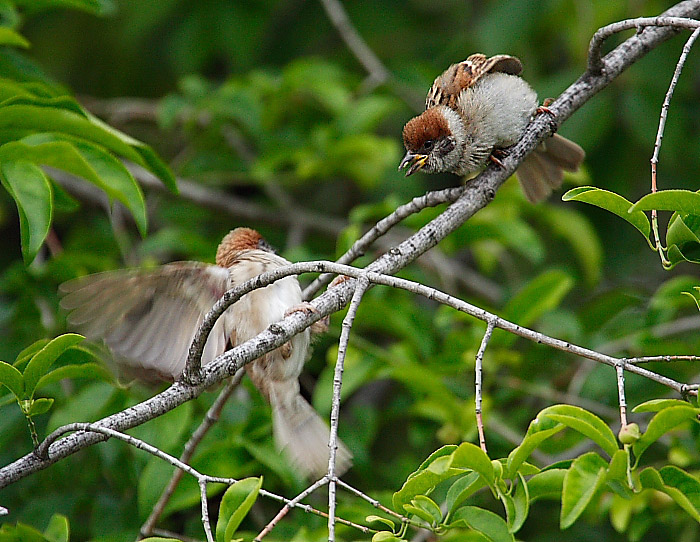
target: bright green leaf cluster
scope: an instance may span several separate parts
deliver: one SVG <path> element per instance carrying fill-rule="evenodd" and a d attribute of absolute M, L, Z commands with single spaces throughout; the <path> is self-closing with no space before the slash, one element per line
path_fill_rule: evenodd
<path fill-rule="evenodd" d="M 565 201 L 581 201 L 608 210 L 632 224 L 645 238 L 654 251 L 663 249 L 655 247 L 651 236 L 653 224 L 643 211 L 673 211 L 668 223 L 665 250 L 668 258 L 664 263 L 665 267 L 671 268 L 682 261 L 700 263 L 700 193 L 686 190 L 664 190 L 646 195 L 633 204 L 623 197 L 613 192 L 589 186 L 571 189 L 561 198 Z"/>
<path fill-rule="evenodd" d="M 34 398 L 37 390 L 49 384 L 68 377 L 99 378 L 110 381 L 109 373 L 97 362 L 73 364 L 66 364 L 51 370 L 51 367 L 58 358 L 67 352 L 78 349 L 78 344 L 85 338 L 80 335 L 69 333 L 58 337 L 52 340 L 42 340 L 35 343 L 20 353 L 13 365 L 0 361 L 0 383 L 12 392 L 24 415 L 28 421 L 34 442 L 37 444 L 37 438 L 31 418 L 47 412 L 53 404 L 53 398 Z M 21 366 L 25 368 L 20 371 Z"/>
<path fill-rule="evenodd" d="M 31 262 L 47 235 L 52 219 L 54 203 L 52 182 L 42 167 L 47 166 L 62 170 L 82 178 L 104 190 L 110 197 L 119 200 L 131 211 L 142 234 L 146 231 L 146 215 L 144 198 L 139 185 L 119 159 L 124 158 L 146 167 L 161 178 L 172 190 L 176 190 L 174 179 L 168 169 L 149 147 L 109 127 L 85 111 L 72 99 L 60 95 L 48 87 L 39 87 L 35 84 L 20 84 L 23 94 L 11 94 L 17 90 L 17 82 L 0 79 L 0 94 L 6 97 L 0 104 L 0 172 L 0 181 L 16 202 L 20 218 L 24 261 Z"/>
<path fill-rule="evenodd" d="M 455 529 L 467 529 L 478 532 L 488 540 L 502 542 L 514 540 L 514 535 L 526 521 L 531 503 L 541 498 L 561 500 L 560 528 L 566 529 L 575 523 L 588 508 L 606 492 L 627 501 L 636 499 L 647 490 L 654 490 L 665 494 L 700 523 L 700 480 L 675 466 L 666 466 L 659 470 L 649 467 L 637 473 L 636 466 L 642 453 L 655 441 L 682 422 L 697 418 L 700 409 L 677 400 L 658 400 L 639 405 L 638 412 L 657 412 L 646 430 L 633 444 L 621 448 L 608 425 L 595 415 L 581 408 L 569 405 L 556 405 L 542 410 L 531 424 L 521 444 L 512 451 L 506 459 L 493 461 L 478 447 L 469 443 L 442 447 L 427 458 L 394 495 L 393 504 L 396 511 L 421 521 L 421 525 L 440 535 Z M 595 451 L 586 452 L 573 460 L 556 463 L 540 470 L 526 461 L 535 449 L 567 427 L 592 441 L 611 458 L 609 462 Z M 506 518 L 468 503 L 477 491 L 486 487 L 503 504 Z M 392 522 L 372 515 L 371 520 L 387 523 L 393 529 L 376 535 L 373 540 L 404 540 L 406 524 L 397 530 Z M 428 496 L 438 487 L 448 483 L 443 507 Z"/>
<path fill-rule="evenodd" d="M 146 232 L 146 214 L 144 198 L 140 187 L 121 161 L 125 159 L 145 167 L 161 179 L 172 191 L 176 191 L 175 180 L 170 171 L 150 147 L 105 124 L 85 110 L 62 89 L 41 78 L 18 80 L 17 72 L 8 64 L 1 64 L 0 69 L 0 182 L 14 200 L 19 214 L 23 257 L 26 263 L 31 262 L 46 238 L 53 219 L 55 186 L 46 167 L 61 170 L 81 178 L 97 186 L 113 200 L 120 201 L 130 210 L 142 235 Z M 20 17 L 15 6 L 25 2 L 3 2 L 2 24 L 7 26 L 0 26 L 0 45 L 26 47 L 30 44 L 17 32 Z M 105 0 L 36 0 L 25 6 L 31 11 L 60 7 L 69 7 L 96 13 L 108 12 L 109 2 Z"/>

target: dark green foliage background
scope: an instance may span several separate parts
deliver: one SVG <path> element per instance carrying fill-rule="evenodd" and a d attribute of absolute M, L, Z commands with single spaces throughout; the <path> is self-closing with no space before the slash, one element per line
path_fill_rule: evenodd
<path fill-rule="evenodd" d="M 4 48 L 3 77 L 14 65 L 24 77 L 34 73 L 70 90 L 86 108 L 123 131 L 153 146 L 178 176 L 247 199 L 280 214 L 280 190 L 297 207 L 334 218 L 340 225 L 301 231 L 262 219 L 244 223 L 260 230 L 289 260 L 334 259 L 367 227 L 413 196 L 458 183 L 457 177 L 417 175 L 408 179 L 395 170 L 402 153 L 401 126 L 420 107 L 426 90 L 440 70 L 474 52 L 514 54 L 524 61 L 524 76 L 543 98 L 556 96 L 584 71 L 589 38 L 598 27 L 623 18 L 659 14 L 670 2 L 479 1 L 377 0 L 344 3 L 352 22 L 396 80 L 366 92 L 364 71 L 337 35 L 318 1 L 102 0 L 100 16 L 79 11 L 22 9 L 21 32 L 33 46 L 26 53 Z M 455 271 L 444 275 L 425 262 L 410 265 L 400 275 L 438 287 L 516 322 L 557 337 L 617 356 L 697 353 L 700 341 L 697 307 L 684 292 L 699 284 L 697 267 L 685 262 L 668 273 L 634 228 L 599 208 L 553 199 L 535 208 L 525 201 L 513 178 L 500 190 L 494 202 L 434 249 Z M 358 314 L 346 368 L 345 397 L 340 432 L 356 457 L 348 481 L 386 503 L 422 460 L 442 444 L 476 440 L 472 368 L 485 325 L 402 292 L 376 288 L 366 296 Z M 62 252 L 43 251 L 31 266 L 23 264 L 16 206 L 6 191 L 0 191 L 0 359 L 10 362 L 33 341 L 65 332 L 65 315 L 58 310 L 57 285 L 78 274 L 185 259 L 212 261 L 219 238 L 244 220 L 163 193 L 147 191 L 149 234 L 142 238 L 125 210 L 112 222 L 100 206 L 57 196 L 53 227 Z M 112 440 L 71 457 L 0 492 L 0 504 L 9 508 L 8 524 L 20 521 L 43 530 L 54 511 L 70 517 L 73 540 L 133 540 L 170 472 L 162 462 Z M 649 190 L 649 167 L 661 104 L 685 37 L 677 37 L 655 50 L 586 104 L 560 130 L 587 150 L 585 170 L 566 182 L 606 188 L 635 201 Z M 485 414 L 490 455 L 502 458 L 518 443 L 537 411 L 555 402 L 574 402 L 599 414 L 615 428 L 617 396 L 613 370 L 496 332 L 484 358 Z M 304 485 L 273 450 L 268 408 L 247 381 L 195 456 L 194 465 L 209 474 L 239 477 L 265 475 L 264 488 L 292 497 Z M 619 502 L 603 497 L 574 526 L 559 533 L 557 503 L 538 501 L 518 537 L 524 540 L 657 540 L 673 529 L 675 541 L 697 540 L 699 526 L 670 501 L 652 497 L 641 499 L 621 534 L 610 524 Z M 696 189 L 700 165 L 700 58 L 692 52 L 672 101 L 659 168 L 660 188 Z M 150 396 L 153 389 L 116 387 L 100 380 L 77 379 L 49 385 L 40 395 L 56 399 L 51 412 L 35 419 L 41 435 L 68 421 L 92 421 Z M 176 455 L 216 395 L 210 393 L 131 433 Z M 335 315 L 330 332 L 318 341 L 301 385 L 320 412 L 328 414 L 340 315 Z M 646 461 L 675 464 L 694 474 L 700 464 L 697 427 L 684 426 L 647 452 Z M 0 465 L 32 450 L 23 416 L 6 394 L 0 399 Z M 197 487 L 185 479 L 162 524 L 201 539 Z M 326 527 L 322 519 L 295 511 L 276 528 L 269 540 L 323 540 Z M 666 388 L 629 375 L 626 386 L 630 405 L 670 394 Z M 574 434 L 566 433 L 541 450 L 553 459 L 579 456 Z M 242 526 L 256 532 L 275 514 L 276 504 L 261 499 Z M 339 515 L 360 523 L 373 509 L 341 493 Z M 690 362 L 652 367 L 680 381 L 692 382 L 697 371 Z M 405 224 L 416 229 L 440 211 L 427 210 Z M 502 512 L 480 493 L 474 503 Z M 368 539 L 341 528 L 344 540 Z M 630 418 L 644 426 L 649 415 Z M 310 500 L 323 508 L 324 494 Z"/>

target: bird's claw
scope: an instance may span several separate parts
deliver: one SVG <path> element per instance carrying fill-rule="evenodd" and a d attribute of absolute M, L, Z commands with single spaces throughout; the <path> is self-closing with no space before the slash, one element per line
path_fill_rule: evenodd
<path fill-rule="evenodd" d="M 318 314 L 318 310 L 308 302 L 303 302 L 298 305 L 291 307 L 285 311 L 285 317 L 300 311 L 306 315 L 313 314 Z M 312 334 L 316 334 L 325 333 L 328 329 L 330 320 L 330 316 L 325 316 L 310 326 Z"/>
<path fill-rule="evenodd" d="M 504 154 L 497 149 L 494 149 L 494 150 L 490 156 L 489 155 L 489 160 L 495 164 L 502 169 L 505 169 L 505 166 L 500 159 L 496 155 L 497 153 L 503 155 Z"/>
<path fill-rule="evenodd" d="M 351 279 L 352 278 L 346 275 L 338 275 L 331 281 L 327 289 L 331 289 Z"/>
<path fill-rule="evenodd" d="M 555 101 L 551 98 L 546 98 L 541 106 L 537 106 L 536 113 L 537 115 L 544 114 L 549 114 L 552 118 L 556 118 L 556 114 L 548 107 Z"/>

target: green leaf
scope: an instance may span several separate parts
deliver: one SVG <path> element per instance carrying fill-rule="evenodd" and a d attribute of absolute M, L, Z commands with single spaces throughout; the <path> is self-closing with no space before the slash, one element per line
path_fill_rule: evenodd
<path fill-rule="evenodd" d="M 404 539 L 397 537 L 394 533 L 387 531 L 381 531 L 374 534 L 372 538 L 372 542 L 403 542 Z"/>
<path fill-rule="evenodd" d="M 696 419 L 700 410 L 686 404 L 681 406 L 672 406 L 659 411 L 651 420 L 646 430 L 642 436 L 632 447 L 634 453 L 636 458 L 635 466 L 646 449 L 663 435 L 687 420 Z"/>
<path fill-rule="evenodd" d="M 421 470 L 418 474 L 413 475 L 408 478 L 399 491 L 395 492 L 393 496 L 393 503 L 395 510 L 402 510 L 404 504 L 409 504 L 414 497 L 419 494 L 429 494 L 437 484 L 451 477 L 465 472 L 459 469 L 451 469 L 443 467 L 450 461 L 441 461 L 442 457 L 432 464 L 440 468 L 440 472 L 436 472 L 428 469 Z"/>
<path fill-rule="evenodd" d="M 8 388 L 16 397 L 19 400 L 24 398 L 24 379 L 21 372 L 13 366 L 0 360 L 0 383 Z"/>
<path fill-rule="evenodd" d="M 632 203 L 623 197 L 613 192 L 589 186 L 575 188 L 569 191 L 562 196 L 562 201 L 579 201 L 591 204 L 613 213 L 627 221 L 642 233 L 651 247 L 654 248 L 650 239 L 651 227 L 650 222 L 647 216 L 643 213 L 641 209 L 634 209 Z"/>
<path fill-rule="evenodd" d="M 630 464 L 630 454 L 627 448 L 623 450 L 619 450 L 613 455 L 608 468 L 606 476 L 606 480 L 608 484 L 617 494 L 626 499 L 633 498 L 633 488 L 629 488 L 629 483 L 627 477 L 627 470 Z"/>
<path fill-rule="evenodd" d="M 608 469 L 607 476 L 607 480 L 626 480 L 627 473 L 627 469 L 629 462 L 629 453 L 625 450 L 619 449 L 612 457 Z"/>
<path fill-rule="evenodd" d="M 640 473 L 639 478 L 642 487 L 646 489 L 654 489 L 662 492 L 666 494 L 670 497 L 694 519 L 700 523 L 700 481 L 686 472 L 674 466 L 666 466 L 658 471 L 651 467 L 645 469 Z"/>
<path fill-rule="evenodd" d="M 658 412 L 664 409 L 675 406 L 690 408 L 692 408 L 691 404 L 685 401 L 677 399 L 653 399 L 640 404 L 632 409 L 632 413 L 653 412 Z"/>
<path fill-rule="evenodd" d="M 487 484 L 483 478 L 476 472 L 472 472 L 457 479 L 450 487 L 447 493 L 446 500 L 448 514 L 450 514 L 473 494 Z"/>
<path fill-rule="evenodd" d="M 479 473 L 491 486 L 494 482 L 494 469 L 493 464 L 486 453 L 478 446 L 466 442 L 459 445 L 452 455 L 453 459 L 451 466 L 454 468 L 467 468 Z"/>
<path fill-rule="evenodd" d="M 16 525 L 12 526 L 8 524 L 0 526 L 0 534 L 3 542 L 47 542 L 47 540 L 42 533 L 33 527 L 18 522 Z"/>
<path fill-rule="evenodd" d="M 456 510 L 451 526 L 459 527 L 462 522 L 466 526 L 482 534 L 492 542 L 514 542 L 514 537 L 509 531 L 508 526 L 502 518 L 493 512 L 473 506 L 466 506 Z"/>
<path fill-rule="evenodd" d="M 543 441 L 562 430 L 565 426 L 545 417 L 540 419 L 539 415 L 530 423 L 526 435 L 521 444 L 510 453 L 507 460 L 507 466 L 504 478 L 513 478 L 520 466 Z"/>
<path fill-rule="evenodd" d="M 427 525 L 434 526 L 434 520 L 431 514 L 423 509 L 412 504 L 404 504 L 403 507 L 406 514 L 410 516 L 414 516 L 421 519 L 426 522 Z"/>
<path fill-rule="evenodd" d="M 402 510 L 404 505 L 410 503 L 416 495 L 428 495 L 436 485 L 445 480 L 456 475 L 465 473 L 468 469 L 480 474 L 488 484 L 493 484 L 494 478 L 494 471 L 492 463 L 486 454 L 478 447 L 470 443 L 463 443 L 458 446 L 445 446 L 435 452 L 425 461 L 421 465 L 418 470 L 410 475 L 400 490 L 393 494 L 393 504 L 396 510 Z"/>
<path fill-rule="evenodd" d="M 530 503 L 542 498 L 560 500 L 562 492 L 565 477 L 568 470 L 562 469 L 553 469 L 544 471 L 533 476 L 527 481 Z"/>
<path fill-rule="evenodd" d="M 12 105 L 24 105 L 35 106 L 48 109 L 51 108 L 62 109 L 76 113 L 82 117 L 87 118 L 87 113 L 73 97 L 63 95 L 55 96 L 51 95 L 47 96 L 39 96 L 35 94 L 22 94 L 10 97 L 4 100 L 1 105 L 5 107 Z"/>
<path fill-rule="evenodd" d="M 389 527 L 393 530 L 395 530 L 396 524 L 392 521 L 386 518 L 380 516 L 374 515 L 369 515 L 364 519 L 368 522 L 378 522 L 383 524 Z"/>
<path fill-rule="evenodd" d="M 539 413 L 538 417 L 545 416 L 555 421 L 563 424 L 575 430 L 594 441 L 599 446 L 611 457 L 619 450 L 617 440 L 608 425 L 595 415 L 579 407 L 571 405 L 555 405 L 545 409 Z"/>
<path fill-rule="evenodd" d="M 503 317 L 524 326 L 530 325 L 545 313 L 557 307 L 563 298 L 572 288 L 574 281 L 568 274 L 560 270 L 550 270 L 544 272 L 532 280 L 509 301 L 503 311 Z"/>
<path fill-rule="evenodd" d="M 572 525 L 589 504 L 598 490 L 605 481 L 607 464 L 597 453 L 589 452 L 574 460 L 564 478 L 562 494 L 562 505 L 560 519 L 560 528 L 565 529 Z"/>
<path fill-rule="evenodd" d="M 230 542 L 236 530 L 254 503 L 262 486 L 262 477 L 259 478 L 251 477 L 236 482 L 227 489 L 222 499 L 219 511 L 219 516 L 216 527 L 216 538 L 217 542 Z"/>
<path fill-rule="evenodd" d="M 76 137 L 51 134 L 37 134 L 23 138 L 21 141 L 10 142 L 0 147 L 0 160 L 26 160 L 66 171 L 84 179 L 100 188 L 112 198 L 119 200 L 130 210 L 142 235 L 145 235 L 147 218 L 144 197 L 139 185 L 120 161 L 100 147 Z"/>
<path fill-rule="evenodd" d="M 688 261 L 696 263 L 700 263 L 700 215 L 683 215 L 676 213 L 670 219 L 666 235 L 666 242 L 668 249 L 668 255 L 671 262 L 671 267 L 681 261 Z"/>
<path fill-rule="evenodd" d="M 82 364 L 72 364 L 63 366 L 48 372 L 40 378 L 35 389 L 39 389 L 49 384 L 68 378 L 82 378 L 97 379 L 112 383 L 114 379 L 109 371 L 99 363 L 84 363 Z"/>
<path fill-rule="evenodd" d="M 49 368 L 59 356 L 69 348 L 84 340 L 84 337 L 78 334 L 68 333 L 55 338 L 47 344 L 37 353 L 32 358 L 27 365 L 24 371 L 25 391 L 26 397 L 31 398 L 41 377 L 46 374 Z"/>
<path fill-rule="evenodd" d="M 44 338 L 38 340 L 27 347 L 19 353 L 13 365 L 16 367 L 20 367 L 24 364 L 26 364 L 33 355 L 40 350 L 47 344 L 50 342 L 50 338 Z"/>
<path fill-rule="evenodd" d="M 168 167 L 158 156 L 151 147 L 115 129 L 94 116 L 89 114 L 89 118 L 91 122 L 125 143 L 131 147 L 138 155 L 137 163 L 145 167 L 160 179 L 163 183 L 172 193 L 177 194 L 178 190 L 175 177 Z"/>
<path fill-rule="evenodd" d="M 55 400 L 51 398 L 40 398 L 36 399 L 30 400 L 31 405 L 29 409 L 26 413 L 27 416 L 30 417 L 38 415 L 43 414 L 49 411 Z"/>
<path fill-rule="evenodd" d="M 0 46 L 12 46 L 26 48 L 30 46 L 29 42 L 20 34 L 8 27 L 2 26 L 0 29 Z"/>
<path fill-rule="evenodd" d="M 87 118 L 75 112 L 56 107 L 46 107 L 35 105 L 13 104 L 5 106 L 0 103 L 0 133 L 24 136 L 38 132 L 56 132 L 77 137 L 99 145 L 152 171 L 173 192 L 177 192 L 176 183 L 172 173 L 148 146 L 120 132 L 88 114 Z"/>
<path fill-rule="evenodd" d="M 68 519 L 64 516 L 60 514 L 54 514 L 51 518 L 47 527 L 44 532 L 44 536 L 51 542 L 68 542 L 70 531 Z"/>
<path fill-rule="evenodd" d="M 522 474 L 518 473 L 519 480 L 512 498 L 512 510 L 507 511 L 507 524 L 510 532 L 515 533 L 519 531 L 527 518 L 529 511 L 529 504 L 530 500 L 528 488 L 528 484 Z"/>
<path fill-rule="evenodd" d="M 2 183 L 13 198 L 17 206 L 19 215 L 23 257 L 26 264 L 33 260 L 47 236 L 52 219 L 53 207 L 52 186 L 43 171 L 33 163 L 25 161 L 9 161 L 0 164 L 0 170 L 2 174 Z"/>
<path fill-rule="evenodd" d="M 427 515 L 427 519 L 423 516 L 419 516 L 427 521 L 430 525 L 439 525 L 442 521 L 442 513 L 439 506 L 431 499 L 424 495 L 418 495 L 411 501 L 415 508 L 419 509 Z"/>
<path fill-rule="evenodd" d="M 700 287 L 694 287 L 693 290 L 695 291 L 685 291 L 680 293 L 684 295 L 685 295 L 691 298 L 695 303 L 699 311 L 700 309 Z"/>
<path fill-rule="evenodd" d="M 675 211 L 683 214 L 700 215 L 700 193 L 684 190 L 673 189 L 671 190 L 663 190 L 648 194 L 644 196 L 635 203 L 630 210 L 630 212 L 650 210 L 658 210 Z"/>

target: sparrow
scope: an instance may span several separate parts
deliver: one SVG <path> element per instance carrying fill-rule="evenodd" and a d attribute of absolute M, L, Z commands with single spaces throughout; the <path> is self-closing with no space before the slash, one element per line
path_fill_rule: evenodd
<path fill-rule="evenodd" d="M 217 249 L 215 265 L 196 262 L 176 262 L 148 270 L 117 270 L 85 276 L 63 283 L 59 288 L 62 295 L 61 306 L 69 312 L 67 318 L 69 325 L 94 340 L 103 340 L 112 351 L 117 365 L 127 373 L 148 380 L 176 380 L 184 370 L 190 345 L 206 314 L 226 291 L 264 272 L 291 264 L 276 253 L 256 230 L 238 227 L 225 236 Z M 247 374 L 271 406 L 274 437 L 278 448 L 285 451 L 302 475 L 320 477 L 327 473 L 329 431 L 320 417 L 300 393 L 299 377 L 310 352 L 311 331 L 306 329 L 281 346 L 246 365 Z M 302 293 L 297 277 L 287 276 L 268 286 L 248 293 L 227 309 L 217 321 L 204 347 L 202 365 L 210 362 L 226 350 L 254 337 L 292 312 L 312 309 L 302 302 Z M 351 454 L 342 442 L 336 453 L 336 472 L 342 475 L 350 466 Z"/>
<path fill-rule="evenodd" d="M 500 164 L 497 156 L 502 150 L 516 143 L 522 135 L 526 126 L 538 112 L 548 112 L 547 108 L 539 108 L 536 92 L 520 76 L 522 65 L 518 58 L 507 55 L 486 56 L 482 54 L 473 54 L 464 61 L 453 65 L 436 78 L 426 98 L 426 110 L 406 124 L 403 130 L 403 141 L 407 152 L 399 166 L 399 170 L 408 167 L 406 177 L 422 169 L 428 173 L 450 172 L 462 176 L 476 172 L 484 168 L 490 160 Z M 564 171 L 577 171 L 586 153 L 576 143 L 556 134 L 537 147 L 521 164 L 516 172 L 526 197 L 533 203 L 543 200 L 555 189 L 561 186 Z"/>

